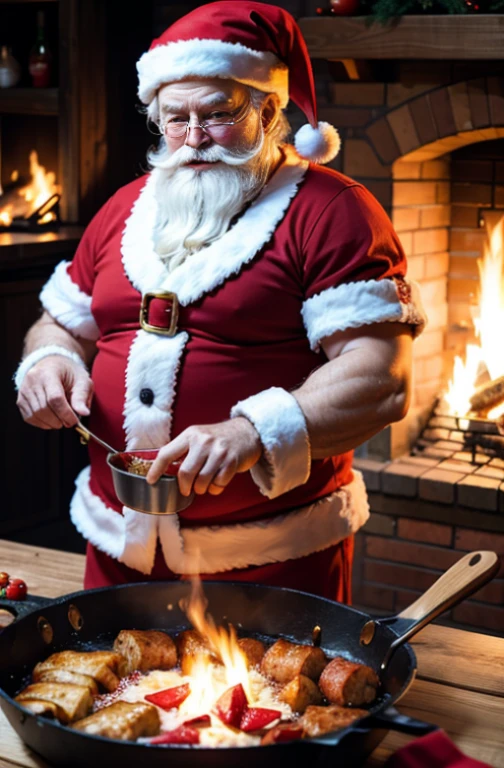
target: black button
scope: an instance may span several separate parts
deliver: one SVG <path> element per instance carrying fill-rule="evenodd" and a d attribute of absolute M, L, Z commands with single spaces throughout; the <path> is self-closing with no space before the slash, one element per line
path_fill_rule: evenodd
<path fill-rule="evenodd" d="M 143 388 L 140 393 L 140 399 L 142 403 L 148 406 L 152 405 L 154 401 L 154 394 L 152 390 L 148 388 Z"/>

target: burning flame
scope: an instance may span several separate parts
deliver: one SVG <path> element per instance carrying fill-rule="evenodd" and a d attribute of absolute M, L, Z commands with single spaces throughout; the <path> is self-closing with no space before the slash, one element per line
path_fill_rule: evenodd
<path fill-rule="evenodd" d="M 17 190 L 15 199 L 4 206 L 0 211 L 0 223 L 5 226 L 9 226 L 14 218 L 19 216 L 28 218 L 55 194 L 61 194 L 61 187 L 56 184 L 56 177 L 54 172 L 46 172 L 45 168 L 39 164 L 37 152 L 33 150 L 29 155 L 31 180 L 29 184 Z M 44 214 L 38 222 L 40 225 L 56 219 L 56 214 L 51 211 Z M 19 176 L 18 171 L 14 171 L 11 176 L 11 181 L 16 182 Z"/>
<path fill-rule="evenodd" d="M 179 709 L 191 713 L 209 712 L 221 694 L 231 687 L 241 683 L 250 704 L 254 698 L 250 680 L 246 656 L 239 647 L 235 629 L 231 624 L 228 630 L 216 625 L 212 617 L 205 613 L 207 605 L 199 577 L 193 577 L 191 594 L 188 603 L 185 607 L 186 613 L 193 626 L 205 637 L 211 649 L 222 663 L 222 666 L 216 665 L 206 656 L 199 655 L 195 657 L 189 672 L 191 680 L 191 693 Z"/>
<path fill-rule="evenodd" d="M 504 346 L 502 336 L 504 325 L 504 215 L 494 227 L 487 227 L 488 238 L 485 246 L 483 259 L 478 259 L 478 268 L 480 277 L 479 302 L 479 317 L 474 318 L 475 331 L 480 345 L 468 344 L 465 351 L 465 362 L 460 356 L 455 356 L 453 376 L 444 399 L 451 413 L 458 416 L 466 416 L 471 410 L 470 399 L 475 389 L 478 376 L 485 367 L 492 380 L 504 375 Z M 495 419 L 504 412 L 504 402 L 489 411 L 488 418 Z"/>

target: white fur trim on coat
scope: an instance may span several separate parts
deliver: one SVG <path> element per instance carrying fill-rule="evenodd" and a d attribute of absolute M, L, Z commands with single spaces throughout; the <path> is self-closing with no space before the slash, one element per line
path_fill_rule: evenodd
<path fill-rule="evenodd" d="M 413 281 L 401 280 L 411 291 L 411 299 L 406 303 L 400 302 L 397 282 L 393 279 L 381 279 L 342 284 L 336 287 L 327 289 L 305 301 L 301 312 L 311 348 L 317 352 L 321 340 L 339 331 L 380 322 L 401 322 L 415 326 L 415 336 L 422 331 L 427 319 L 423 309 L 418 286 Z"/>
<path fill-rule="evenodd" d="M 172 410 L 175 394 L 176 379 L 183 351 L 189 337 L 186 332 L 181 332 L 172 338 L 141 330 L 136 335 L 129 352 L 126 374 L 126 393 L 124 411 L 124 426 L 128 450 L 144 448 L 158 448 L 170 441 L 172 417 Z M 150 406 L 140 402 L 140 391 L 147 388 L 153 391 L 154 399 Z"/>
<path fill-rule="evenodd" d="M 72 281 L 68 273 L 69 262 L 61 261 L 56 267 L 51 277 L 44 286 L 39 297 L 43 307 L 50 315 L 75 336 L 94 341 L 99 338 L 100 332 L 91 311 L 91 297 L 82 291 L 77 284 Z"/>
<path fill-rule="evenodd" d="M 149 574 L 153 567 L 157 542 L 157 533 L 156 518 L 124 507 L 122 515 L 107 506 L 89 487 L 90 466 L 81 471 L 76 480 L 76 490 L 70 503 L 70 518 L 81 535 L 106 554 L 145 574 Z"/>
<path fill-rule="evenodd" d="M 231 410 L 231 417 L 244 416 L 254 425 L 261 439 L 264 450 L 264 457 L 250 471 L 253 479 L 263 494 L 270 498 L 274 498 L 306 482 L 309 478 L 311 466 L 311 454 L 309 438 L 304 415 L 294 396 L 280 387 L 272 387 L 235 404 Z"/>
<path fill-rule="evenodd" d="M 209 39 L 196 39 L 179 41 L 157 46 L 143 54 L 137 63 L 139 82 L 138 95 L 143 103 L 149 104 L 161 85 L 179 81 L 189 76 L 229 78 L 256 88 L 260 91 L 279 94 L 282 109 L 288 104 L 288 67 L 272 53 L 256 51 L 241 44 Z"/>
<path fill-rule="evenodd" d="M 25 375 L 33 366 L 46 357 L 56 355 L 63 356 L 77 363 L 87 369 L 85 362 L 78 354 L 59 345 L 46 345 L 35 350 L 23 359 L 18 368 L 14 376 L 15 387 L 17 391 L 21 388 Z"/>
<path fill-rule="evenodd" d="M 183 307 L 194 302 L 223 283 L 231 276 L 239 273 L 243 266 L 251 261 L 272 236 L 295 195 L 308 167 L 308 163 L 300 159 L 293 149 L 286 147 L 286 160 L 265 186 L 258 197 L 234 225 L 219 239 L 191 256 L 169 273 L 154 248 L 153 234 L 157 211 L 157 202 L 154 192 L 155 176 L 151 174 L 134 204 L 123 233 L 121 249 L 125 272 L 133 286 L 143 294 L 152 291 L 175 292 Z"/>
<path fill-rule="evenodd" d="M 109 509 L 89 488 L 89 467 L 81 472 L 76 483 L 77 488 L 71 503 L 71 517 L 78 530 L 96 547 L 129 566 L 147 574 L 151 571 L 155 553 L 157 536 L 159 535 L 167 565 L 176 574 L 216 573 L 300 558 L 328 548 L 354 533 L 368 520 L 369 512 L 365 486 L 360 472 L 353 470 L 354 480 L 337 491 L 310 504 L 272 518 L 255 522 L 179 529 L 177 516 L 151 516 L 127 510 L 122 515 Z M 125 542 L 133 533 L 135 542 L 125 550 Z"/>

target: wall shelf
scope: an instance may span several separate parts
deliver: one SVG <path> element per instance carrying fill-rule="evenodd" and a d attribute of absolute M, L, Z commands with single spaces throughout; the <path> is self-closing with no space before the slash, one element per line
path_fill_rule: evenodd
<path fill-rule="evenodd" d="M 0 90 L 0 114 L 49 115 L 58 115 L 59 109 L 59 88 L 9 88 Z"/>
<path fill-rule="evenodd" d="M 371 21 L 370 16 L 342 17 L 317 16 L 298 19 L 311 57 L 330 60 L 359 59 L 502 60 L 504 48 L 504 15 L 494 14 L 479 15 L 408 15 L 392 20 L 386 24 Z"/>

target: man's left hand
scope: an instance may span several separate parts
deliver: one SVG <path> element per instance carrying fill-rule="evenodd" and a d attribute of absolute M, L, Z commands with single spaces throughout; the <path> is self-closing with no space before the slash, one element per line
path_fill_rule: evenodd
<path fill-rule="evenodd" d="M 245 417 L 238 417 L 216 424 L 189 427 L 169 443 L 161 448 L 147 475 L 147 481 L 152 484 L 160 478 L 170 463 L 184 457 L 177 474 L 180 492 L 188 497 L 193 489 L 198 496 L 207 492 L 213 495 L 219 495 L 231 481 L 237 473 L 248 471 L 261 457 L 262 445 L 258 434 L 253 425 Z"/>

